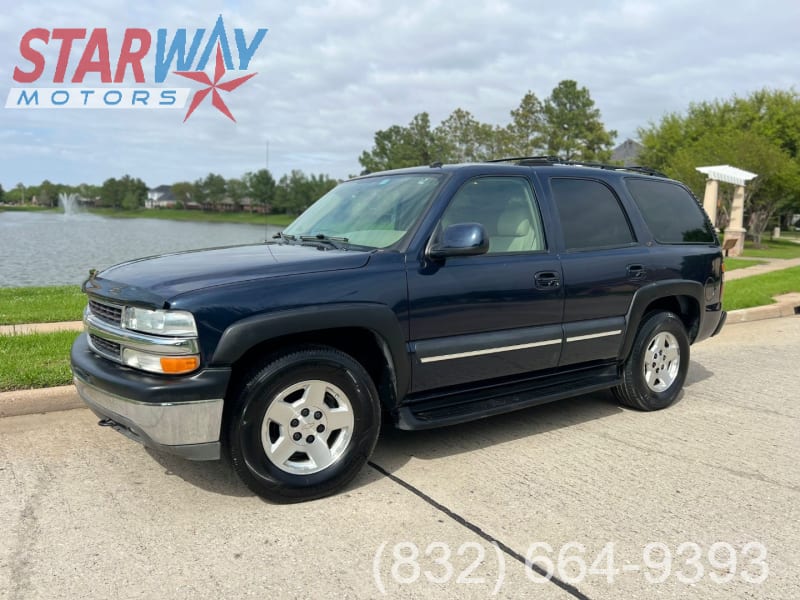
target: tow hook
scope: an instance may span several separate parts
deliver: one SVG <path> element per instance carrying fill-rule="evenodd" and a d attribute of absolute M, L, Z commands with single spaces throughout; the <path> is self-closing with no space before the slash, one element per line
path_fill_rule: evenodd
<path fill-rule="evenodd" d="M 98 425 L 102 427 L 110 427 L 115 428 L 119 426 L 116 422 L 108 418 L 106 418 L 99 421 L 98 420 Z"/>

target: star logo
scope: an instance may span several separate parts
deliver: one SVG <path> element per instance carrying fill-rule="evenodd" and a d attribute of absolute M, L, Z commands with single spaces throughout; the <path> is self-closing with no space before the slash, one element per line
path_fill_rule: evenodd
<path fill-rule="evenodd" d="M 213 83 L 204 71 L 195 71 L 173 72 L 175 74 L 209 86 L 195 92 L 183 122 L 185 122 L 208 95 L 212 93 L 212 105 L 234 122 L 237 122 L 228 108 L 218 90 L 232 92 L 258 73 L 254 73 L 225 82 L 219 82 L 226 73 L 220 43 L 217 44 L 216 60 Z"/>

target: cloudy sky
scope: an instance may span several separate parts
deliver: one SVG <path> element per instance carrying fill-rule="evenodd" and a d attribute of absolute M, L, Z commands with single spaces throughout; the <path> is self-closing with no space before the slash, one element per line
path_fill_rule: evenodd
<path fill-rule="evenodd" d="M 800 1 L 742 1 L 634 0 L 629 2 L 496 0 L 490 2 L 347 0 L 275 2 L 233 0 L 178 2 L 93 0 L 17 2 L 0 14 L 0 182 L 6 190 L 20 182 L 101 183 L 105 178 L 129 173 L 152 185 L 199 178 L 211 171 L 231 178 L 266 165 L 278 176 L 294 168 L 343 178 L 360 171 L 358 155 L 372 145 L 374 131 L 396 124 L 406 124 L 417 112 L 428 111 L 435 125 L 458 106 L 471 112 L 480 120 L 502 125 L 528 89 L 544 99 L 561 79 L 574 79 L 589 89 L 608 128 L 618 130 L 618 142 L 636 135 L 637 128 L 669 111 L 683 111 L 689 102 L 742 95 L 763 87 L 787 89 L 797 85 L 800 66 Z M 30 71 L 31 64 L 20 57 L 20 37 L 30 28 L 107 28 L 113 72 L 125 28 L 166 29 L 210 30 L 221 12 L 232 43 L 234 28 L 242 28 L 248 41 L 261 26 L 270 29 L 246 72 L 227 73 L 226 79 L 255 72 L 259 74 L 224 97 L 237 122 L 233 123 L 211 106 L 210 96 L 184 124 L 185 110 L 20 110 L 4 109 L 16 65 Z M 46 68 L 37 86 L 52 87 L 58 45 L 34 45 L 46 55 Z M 161 86 L 200 89 L 200 85 L 171 74 Z M 144 63 L 147 85 L 153 86 L 155 43 Z M 67 72 L 68 82 L 86 42 L 76 42 Z M 98 76 L 88 75 L 83 87 L 100 87 Z M 67 83 L 62 88 L 78 90 L 81 86 Z M 135 85 L 129 72 L 125 86 Z"/>

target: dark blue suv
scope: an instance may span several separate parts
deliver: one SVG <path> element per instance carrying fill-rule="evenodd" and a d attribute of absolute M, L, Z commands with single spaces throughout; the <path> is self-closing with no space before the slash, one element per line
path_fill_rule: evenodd
<path fill-rule="evenodd" d="M 490 163 L 421 167 L 367 175 L 344 182 L 311 206 L 270 243 L 181 253 L 127 262 L 94 275 L 83 285 L 89 301 L 84 317 L 86 329 L 72 348 L 72 367 L 78 392 L 105 424 L 149 446 L 198 460 L 219 459 L 224 449 L 240 477 L 255 493 L 275 501 L 300 501 L 335 493 L 353 478 L 373 451 L 383 418 L 403 429 L 423 429 L 468 421 L 592 391 L 611 388 L 621 403 L 646 411 L 668 407 L 680 394 L 687 371 L 691 344 L 716 334 L 722 327 L 723 256 L 713 227 L 688 188 L 647 169 L 566 163 L 553 159 L 512 159 Z"/>

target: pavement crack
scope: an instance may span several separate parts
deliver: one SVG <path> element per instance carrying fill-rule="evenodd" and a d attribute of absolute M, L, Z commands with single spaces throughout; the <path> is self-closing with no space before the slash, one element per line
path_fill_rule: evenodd
<path fill-rule="evenodd" d="M 39 517 L 42 499 L 46 496 L 46 492 L 50 479 L 49 474 L 45 472 L 36 479 L 33 492 L 27 497 L 19 518 L 15 545 L 9 557 L 10 571 L 10 600 L 22 599 L 30 596 L 31 589 L 31 556 L 36 544 L 40 537 L 41 532 Z"/>
<path fill-rule="evenodd" d="M 526 558 L 506 544 L 485 531 L 475 524 L 434 499 L 413 485 L 388 471 L 372 461 L 368 461 L 368 465 L 383 475 L 415 495 L 434 508 L 491 544 L 495 544 L 503 553 L 543 576 L 547 576 L 547 571 L 535 563 L 531 564 L 526 562 Z M 572 596 L 580 600 L 592 600 L 574 586 L 553 575 L 549 577 L 549 581 Z"/>
<path fill-rule="evenodd" d="M 703 460 L 697 459 L 690 459 L 684 456 L 662 450 L 645 447 L 634 443 L 629 440 L 618 438 L 605 432 L 600 432 L 595 434 L 606 439 L 629 446 L 647 454 L 665 456 L 683 462 L 688 460 L 692 460 L 695 464 L 712 469 L 723 471 L 737 477 L 774 485 L 796 493 L 800 492 L 800 487 L 784 483 L 758 473 L 740 470 L 731 468 L 724 465 L 710 463 Z"/>

